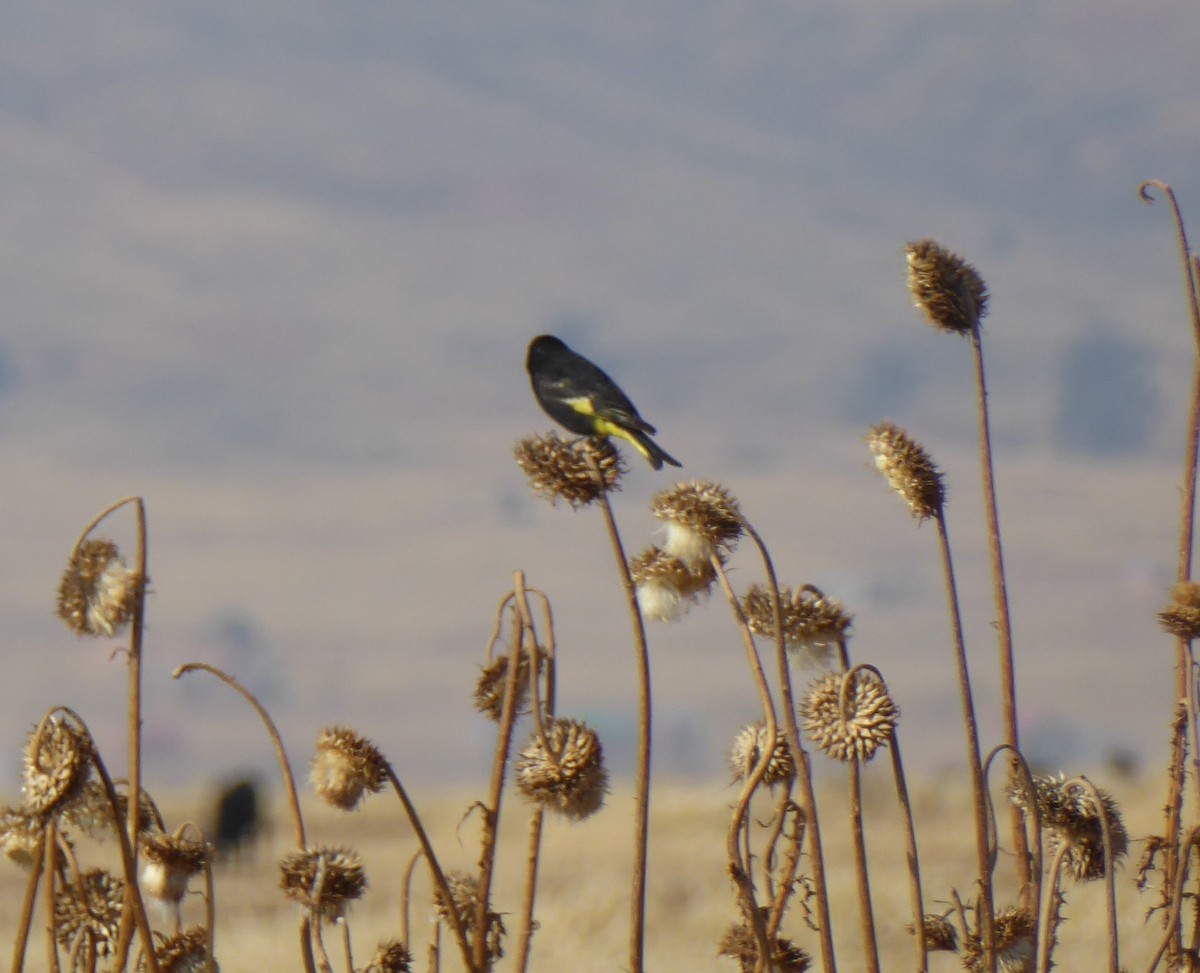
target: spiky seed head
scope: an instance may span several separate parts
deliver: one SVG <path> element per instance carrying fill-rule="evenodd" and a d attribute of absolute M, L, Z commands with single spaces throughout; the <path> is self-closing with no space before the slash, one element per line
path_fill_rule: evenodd
<path fill-rule="evenodd" d="M 784 644 L 799 656 L 804 663 L 824 667 L 829 665 L 835 648 L 849 638 L 853 617 L 846 613 L 839 601 L 829 598 L 810 586 L 794 589 L 784 586 L 779 590 Z M 775 638 L 775 619 L 770 588 L 755 584 L 750 587 L 742 600 L 743 613 L 752 632 L 765 638 Z"/>
<path fill-rule="evenodd" d="M 921 521 L 940 516 L 945 502 L 945 494 L 942 475 L 925 449 L 902 429 L 885 421 L 871 428 L 867 438 L 868 447 L 873 455 L 876 467 L 886 478 L 891 486 L 908 504 L 914 516 Z"/>
<path fill-rule="evenodd" d="M 899 712 L 882 679 L 869 669 L 859 669 L 852 673 L 838 674 L 832 673 L 813 681 L 800 706 L 800 712 L 805 722 L 805 729 L 818 748 L 837 761 L 870 761 L 879 746 L 887 745 L 892 739 Z M 849 679 L 843 703 L 843 687 Z"/>
<path fill-rule="evenodd" d="M 194 926 L 168 937 L 156 932 L 157 941 L 155 953 L 160 973 L 203 973 L 207 968 L 207 934 L 205 928 Z M 137 968 L 138 973 L 144 973 L 148 968 L 144 956 L 139 955 Z M 213 969 L 219 972 L 219 967 L 214 958 Z"/>
<path fill-rule="evenodd" d="M 381 943 L 363 973 L 411 973 L 412 965 L 412 959 L 410 951 L 404 943 L 398 940 L 392 940 Z"/>
<path fill-rule="evenodd" d="M 974 267 L 932 239 L 924 239 L 907 244 L 908 285 L 916 308 L 922 311 L 930 325 L 946 333 L 969 334 L 976 329 L 987 312 L 988 291 L 984 282 Z"/>
<path fill-rule="evenodd" d="M 731 924 L 718 944 L 717 954 L 737 961 L 740 973 L 750 973 L 757 968 L 759 954 L 758 945 L 753 933 L 746 922 Z M 811 957 L 789 939 L 778 937 L 774 940 L 773 967 L 781 973 L 804 973 L 811 966 Z"/>
<path fill-rule="evenodd" d="M 189 879 L 204 868 L 208 856 L 206 847 L 202 842 L 176 835 L 159 833 L 144 836 L 141 841 L 141 860 L 140 883 L 144 895 L 174 917 L 178 916 L 179 905 L 187 891 Z"/>
<path fill-rule="evenodd" d="M 1200 638 L 1200 583 L 1189 580 L 1176 584 L 1171 591 L 1171 600 L 1167 608 L 1160 612 L 1158 616 L 1161 626 L 1172 635 L 1188 640 Z"/>
<path fill-rule="evenodd" d="M 125 891 L 125 882 L 101 868 L 93 868 L 81 873 L 78 882 L 66 881 L 54 899 L 54 916 L 55 936 L 63 949 L 72 949 L 80 945 L 84 946 L 79 952 L 86 956 L 89 944 L 99 957 L 107 957 L 112 953 L 119 931 Z"/>
<path fill-rule="evenodd" d="M 144 580 L 139 573 L 129 568 L 115 544 L 108 539 L 85 540 L 69 560 L 60 583 L 57 600 L 57 614 L 78 635 L 114 636 L 131 620 Z"/>
<path fill-rule="evenodd" d="M 502 715 L 509 668 L 509 655 L 501 655 L 481 670 L 474 694 L 474 703 L 477 710 L 494 722 L 499 722 Z M 525 710 L 528 703 L 530 688 L 530 662 L 528 654 L 521 652 L 518 665 L 515 707 L 515 712 L 519 714 Z"/>
<path fill-rule="evenodd" d="M 366 793 L 379 793 L 387 783 L 388 763 L 379 750 L 369 741 L 346 727 L 334 726 L 323 729 L 319 735 L 310 771 L 310 780 L 319 796 L 332 806 L 345 810 L 354 810 Z"/>
<path fill-rule="evenodd" d="M 1099 808 L 1089 789 L 1076 780 L 1067 780 L 1061 775 L 1037 775 L 1033 778 L 1035 798 L 1043 829 L 1048 835 L 1053 847 L 1067 846 L 1064 867 L 1079 882 L 1101 879 L 1105 874 L 1102 814 L 1108 826 L 1114 865 L 1128 854 L 1129 837 L 1116 802 L 1105 790 L 1097 789 L 1100 804 Z M 1025 789 L 1015 782 L 1009 785 L 1009 799 L 1017 807 L 1027 812 L 1031 810 Z"/>
<path fill-rule="evenodd" d="M 527 801 L 576 820 L 587 818 L 601 808 L 608 788 L 608 776 L 603 761 L 603 750 L 598 736 L 585 723 L 557 717 L 545 726 L 546 744 L 535 732 L 520 752 L 515 771 L 517 787 Z"/>
<path fill-rule="evenodd" d="M 958 948 L 958 933 L 946 914 L 926 914 L 923 919 L 923 924 L 926 948 L 930 952 L 940 951 L 957 952 Z M 915 935 L 914 925 L 910 923 L 907 927 L 909 933 Z"/>
<path fill-rule="evenodd" d="M 22 867 L 29 868 L 41 855 L 44 824 L 41 816 L 25 808 L 6 807 L 0 814 L 0 848 L 8 859 Z"/>
<path fill-rule="evenodd" d="M 625 469 L 624 463 L 614 446 L 606 439 L 587 438 L 565 443 L 555 432 L 540 436 L 531 436 L 521 440 L 514 449 L 516 462 L 528 478 L 533 492 L 553 503 L 563 498 L 574 510 L 598 501 L 603 493 L 619 489 L 619 480 Z M 600 471 L 601 483 L 595 482 L 589 457 L 593 458 Z"/>
<path fill-rule="evenodd" d="M 480 897 L 480 885 L 477 877 L 456 871 L 446 873 L 446 880 L 453 903 L 447 903 L 439 888 L 434 888 L 434 910 L 443 923 L 449 925 L 451 921 L 449 909 L 453 908 L 465 931 L 474 932 Z M 503 957 L 503 938 L 506 932 L 501 915 L 489 910 L 487 917 L 486 946 L 492 962 Z"/>
<path fill-rule="evenodd" d="M 1035 946 L 1034 934 L 1036 926 L 1033 916 L 1026 910 L 1013 907 L 1006 907 L 996 911 L 993 926 L 994 943 L 998 969 L 1003 973 L 1032 973 L 1034 968 Z M 961 958 L 963 967 L 970 973 L 983 973 L 987 968 L 981 937 L 978 932 L 969 932 L 965 938 Z"/>
<path fill-rule="evenodd" d="M 85 786 L 91 770 L 91 744 L 84 734 L 64 720 L 52 717 L 31 733 L 24 751 L 24 780 L 23 789 L 28 810 L 44 815 L 54 811 L 77 796 Z"/>
<path fill-rule="evenodd" d="M 729 755 L 729 761 L 736 781 L 744 781 L 753 771 L 767 748 L 768 736 L 765 721 L 760 721 L 744 726 L 736 736 Z M 795 775 L 795 766 L 783 731 L 779 731 L 762 782 L 770 787 L 789 781 Z"/>
<path fill-rule="evenodd" d="M 122 780 L 114 781 L 116 800 L 116 817 L 103 783 L 91 776 L 76 796 L 61 805 L 59 819 L 60 829 L 80 831 L 94 840 L 101 841 L 116 835 L 118 827 L 123 830 L 127 819 L 128 803 L 127 789 L 129 782 Z M 161 815 L 150 794 L 142 788 L 138 820 L 139 836 L 161 833 Z"/>
<path fill-rule="evenodd" d="M 694 569 L 679 558 L 654 545 L 630 561 L 630 570 L 636 589 L 640 609 L 646 620 L 669 622 L 678 620 L 702 595 L 708 594 L 716 577 L 715 570 L 709 561 L 702 562 Z"/>
<path fill-rule="evenodd" d="M 300 904 L 318 918 L 331 923 L 344 916 L 348 906 L 362 896 L 367 886 L 363 865 L 357 853 L 344 847 L 322 848 L 295 852 L 284 857 L 280 862 L 281 879 L 280 886 L 286 896 Z"/>
<path fill-rule="evenodd" d="M 716 483 L 692 481 L 679 483 L 670 489 L 658 493 L 652 500 L 651 509 L 654 515 L 666 522 L 666 537 L 663 548 L 666 553 L 677 558 L 694 574 L 709 568 L 712 556 L 724 559 L 732 550 L 744 530 L 743 521 L 736 499 L 723 487 Z"/>

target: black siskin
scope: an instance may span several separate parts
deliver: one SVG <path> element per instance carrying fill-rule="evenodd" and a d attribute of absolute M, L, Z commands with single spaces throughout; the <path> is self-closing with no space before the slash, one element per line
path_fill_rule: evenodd
<path fill-rule="evenodd" d="M 587 359 L 568 348 L 559 338 L 542 334 L 529 345 L 526 364 L 535 396 L 546 413 L 568 430 L 579 435 L 602 437 L 616 436 L 628 441 L 645 457 L 654 469 L 661 469 L 664 463 L 679 467 L 680 463 L 664 451 L 650 437 L 657 431 L 640 416 L 635 406 L 605 372 Z"/>

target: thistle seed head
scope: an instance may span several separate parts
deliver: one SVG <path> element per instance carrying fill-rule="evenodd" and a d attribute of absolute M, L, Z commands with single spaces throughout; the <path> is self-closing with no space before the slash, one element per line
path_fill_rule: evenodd
<path fill-rule="evenodd" d="M 922 311 L 930 325 L 946 333 L 969 334 L 976 329 L 987 312 L 988 291 L 977 270 L 959 256 L 929 238 L 907 244 L 908 283 L 915 307 Z"/>
<path fill-rule="evenodd" d="M 638 602 L 643 615 L 647 620 L 669 622 L 678 620 L 701 596 L 709 592 L 716 577 L 712 564 L 706 560 L 693 570 L 681 559 L 653 545 L 630 562 L 630 569 L 637 591 Z"/>
<path fill-rule="evenodd" d="M 83 946 L 76 955 L 86 955 L 89 944 L 101 958 L 111 955 L 118 936 L 123 905 L 125 886 L 124 881 L 99 868 L 92 868 L 82 873 L 78 882 L 65 882 L 54 898 L 54 917 L 55 935 L 60 945 L 67 950 L 76 949 L 76 944 Z"/>
<path fill-rule="evenodd" d="M 6 807 L 0 814 L 0 848 L 8 859 L 22 867 L 29 868 L 40 857 L 42 848 L 43 822 L 41 816 L 25 808 Z"/>
<path fill-rule="evenodd" d="M 996 911 L 993 928 L 995 949 L 998 969 L 1003 973 L 1033 973 L 1035 956 L 1034 918 L 1026 911 L 1011 906 Z M 975 932 L 967 934 L 963 947 L 961 958 L 963 967 L 970 973 L 982 973 L 987 969 L 980 935 Z"/>
<path fill-rule="evenodd" d="M 872 427 L 866 441 L 874 457 L 876 467 L 886 478 L 891 486 L 908 504 L 914 516 L 921 521 L 940 516 L 945 500 L 944 488 L 941 474 L 925 449 L 903 430 L 893 424 L 885 422 Z"/>
<path fill-rule="evenodd" d="M 849 638 L 852 616 L 846 613 L 838 600 L 828 598 L 809 585 L 794 590 L 785 586 L 779 590 L 784 643 L 787 647 L 800 655 L 804 661 L 823 667 L 830 663 L 834 649 Z M 742 609 L 751 632 L 765 638 L 775 638 L 775 620 L 770 589 L 756 584 L 751 586 L 742 600 Z"/>
<path fill-rule="evenodd" d="M 800 706 L 800 712 L 805 722 L 805 729 L 816 745 L 834 760 L 867 762 L 873 757 L 878 747 L 889 744 L 900 713 L 882 679 L 869 669 L 858 669 L 852 673 L 827 675 L 815 681 L 809 688 Z M 843 686 L 849 681 L 843 707 Z"/>
<path fill-rule="evenodd" d="M 1179 638 L 1193 640 L 1200 637 L 1200 583 L 1189 580 L 1177 584 L 1172 588 L 1170 604 L 1158 616 L 1161 626 L 1169 633 Z"/>
<path fill-rule="evenodd" d="M 926 914 L 923 919 L 923 923 L 926 947 L 929 952 L 941 951 L 958 952 L 958 932 L 946 915 Z M 907 928 L 910 934 L 915 934 L 914 926 L 910 923 Z"/>
<path fill-rule="evenodd" d="M 170 915 L 177 916 L 180 903 L 187 891 L 189 879 L 204 868 L 208 856 L 206 847 L 202 842 L 169 834 L 159 833 L 144 836 L 141 841 L 142 856 L 140 877 L 141 887 L 146 897 L 164 907 Z"/>
<path fill-rule="evenodd" d="M 625 469 L 624 463 L 614 446 L 607 439 L 599 440 L 590 437 L 565 443 L 555 432 L 541 436 L 530 436 L 520 441 L 514 449 L 516 462 L 528 478 L 533 492 L 553 503 L 562 498 L 575 510 L 599 500 L 603 493 L 619 489 L 619 480 Z M 588 457 L 593 457 L 600 471 L 601 483 L 596 483 Z"/>
<path fill-rule="evenodd" d="M 482 668 L 474 694 L 475 709 L 494 722 L 499 722 L 501 718 L 509 668 L 509 655 L 501 655 L 489 665 Z M 525 710 L 528 704 L 530 689 L 530 659 L 527 653 L 521 651 L 518 665 L 515 707 L 515 712 L 519 714 Z"/>
<path fill-rule="evenodd" d="M 103 783 L 90 776 L 82 789 L 60 807 L 60 827 L 64 829 L 75 829 L 100 842 L 116 834 L 118 828 L 124 829 L 128 808 L 127 781 L 114 781 L 116 796 L 116 818 Z M 139 836 L 161 832 L 161 814 L 148 792 L 142 789 L 138 820 Z"/>
<path fill-rule="evenodd" d="M 332 923 L 343 917 L 349 905 L 361 897 L 368 886 L 361 860 L 356 853 L 346 848 L 318 848 L 313 850 L 294 852 L 284 857 L 280 862 L 281 879 L 280 886 L 286 896 L 299 903 L 319 919 Z"/>
<path fill-rule="evenodd" d="M 760 721 L 744 726 L 737 735 L 729 755 L 729 761 L 736 781 L 744 781 L 751 775 L 767 746 L 767 729 L 764 721 Z M 795 776 L 795 766 L 785 737 L 781 729 L 776 735 L 776 740 L 762 783 L 770 787 L 787 782 Z"/>
<path fill-rule="evenodd" d="M 380 944 L 363 973 L 411 973 L 412 967 L 412 959 L 411 954 L 405 944 L 398 940 L 392 940 Z"/>
<path fill-rule="evenodd" d="M 758 944 L 747 922 L 731 924 L 718 945 L 717 955 L 734 959 L 738 965 L 740 973 L 752 973 L 757 967 L 759 956 Z M 781 973 L 804 973 L 811 966 L 811 957 L 789 939 L 778 937 L 774 940 L 773 967 Z"/>
<path fill-rule="evenodd" d="M 323 729 L 317 741 L 316 752 L 310 771 L 310 780 L 319 796 L 332 806 L 345 810 L 354 810 L 366 793 L 379 793 L 387 783 L 388 763 L 378 749 L 366 739 L 345 727 L 335 726 Z"/>
<path fill-rule="evenodd" d="M 713 555 L 724 559 L 731 551 L 744 530 L 742 517 L 736 499 L 723 487 L 716 483 L 693 481 L 679 484 L 658 494 L 652 499 L 651 509 L 654 515 L 666 522 L 666 538 L 663 548 L 667 554 L 679 559 L 690 572 L 699 573 L 710 568 Z"/>
<path fill-rule="evenodd" d="M 45 815 L 51 813 L 77 796 L 85 786 L 91 770 L 91 742 L 85 735 L 64 720 L 52 717 L 30 734 L 24 753 L 24 790 L 27 808 L 34 813 Z"/>
<path fill-rule="evenodd" d="M 145 580 L 135 571 L 129 568 L 112 541 L 97 539 L 84 541 L 69 560 L 59 586 L 57 601 L 57 614 L 77 635 L 114 636 L 131 620 Z"/>
<path fill-rule="evenodd" d="M 207 968 L 207 934 L 205 929 L 195 926 L 169 937 L 156 933 L 158 940 L 155 951 L 160 973 L 203 973 Z M 139 956 L 137 968 L 138 973 L 145 973 L 148 967 L 143 956 Z M 214 958 L 213 969 L 219 972 L 219 967 Z"/>
<path fill-rule="evenodd" d="M 1105 874 L 1102 814 L 1108 825 L 1113 863 L 1117 863 L 1128 854 L 1129 837 L 1115 800 L 1105 791 L 1096 789 L 1101 803 L 1098 808 L 1089 790 L 1078 781 L 1067 780 L 1060 775 L 1036 775 L 1034 779 L 1035 798 L 1043 829 L 1048 835 L 1053 847 L 1067 846 L 1064 868 L 1079 882 L 1101 879 Z M 1009 801 L 1026 812 L 1030 811 L 1028 797 L 1023 788 L 1014 783 L 1009 789 Z"/>
<path fill-rule="evenodd" d="M 603 751 L 598 736 L 582 722 L 557 717 L 546 726 L 546 746 L 535 732 L 520 753 L 515 769 L 517 787 L 526 800 L 573 819 L 583 820 L 601 808 L 607 791 L 608 775 L 603 763 Z"/>
<path fill-rule="evenodd" d="M 434 889 L 434 908 L 439 918 L 447 925 L 451 923 L 449 908 L 453 908 L 466 932 L 474 931 L 480 896 L 479 881 L 477 877 L 452 870 L 446 877 L 453 904 L 448 904 L 439 889 Z M 493 962 L 503 957 L 503 938 L 506 932 L 501 916 L 497 913 L 489 911 L 487 918 L 486 945 L 489 956 Z"/>

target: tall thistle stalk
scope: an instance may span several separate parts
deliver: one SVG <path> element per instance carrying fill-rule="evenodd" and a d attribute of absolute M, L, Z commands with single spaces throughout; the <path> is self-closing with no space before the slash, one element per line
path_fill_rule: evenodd
<path fill-rule="evenodd" d="M 981 752 L 951 550 L 944 512 L 944 490 L 941 473 L 923 448 L 902 430 L 889 423 L 882 423 L 871 430 L 868 443 L 877 467 L 897 493 L 903 498 L 918 521 L 934 520 L 937 525 L 963 713 L 974 810 L 981 940 L 986 970 L 994 973 L 996 966 L 994 942 L 994 903 L 992 887 L 992 864 L 987 791 L 982 765 Z M 1024 825 L 1018 809 L 1018 815 L 1024 840 Z"/>
<path fill-rule="evenodd" d="M 1182 951 L 1182 930 L 1176 919 L 1171 919 L 1169 892 L 1172 877 L 1181 870 L 1182 860 L 1181 838 L 1189 723 L 1196 725 L 1195 694 L 1192 690 L 1195 662 L 1191 641 L 1200 634 L 1200 628 L 1192 624 L 1174 624 L 1165 611 L 1160 617 L 1167 629 L 1176 635 L 1175 711 L 1171 724 L 1172 735 L 1168 773 L 1168 795 L 1165 807 L 1165 832 L 1163 836 L 1164 920 L 1168 922 L 1167 952 L 1169 966 L 1177 963 Z M 1200 439 L 1200 264 L 1190 249 L 1181 210 L 1172 188 L 1160 180 L 1146 180 L 1139 187 L 1139 195 L 1144 202 L 1153 203 L 1152 189 L 1167 197 L 1173 216 L 1190 320 L 1197 347 L 1194 363 L 1185 454 L 1177 565 L 1177 593 L 1191 582 L 1197 488 L 1197 470 Z M 1185 593 L 1178 601 L 1187 610 L 1189 599 Z M 1185 612 L 1174 612 L 1175 620 L 1188 618 Z"/>
<path fill-rule="evenodd" d="M 987 313 L 988 292 L 984 282 L 974 267 L 936 242 L 928 239 L 911 243 L 906 247 L 909 283 L 915 306 L 923 312 L 929 324 L 941 332 L 970 336 L 977 396 L 977 416 L 982 484 L 996 616 L 1001 681 L 1004 742 L 1015 752 L 1019 752 L 1018 717 L 1012 630 L 998 511 L 980 322 Z M 1010 819 L 1021 904 L 1029 906 L 1032 866 L 1022 815 L 1014 807 Z M 1016 775 L 1015 763 L 1010 769 Z"/>

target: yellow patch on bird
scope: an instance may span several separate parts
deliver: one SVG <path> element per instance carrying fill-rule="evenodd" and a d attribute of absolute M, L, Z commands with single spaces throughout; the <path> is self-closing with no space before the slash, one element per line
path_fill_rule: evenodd
<path fill-rule="evenodd" d="M 595 410 L 594 405 L 590 397 L 582 396 L 565 400 L 567 405 L 580 414 L 590 416 L 595 415 Z"/>

